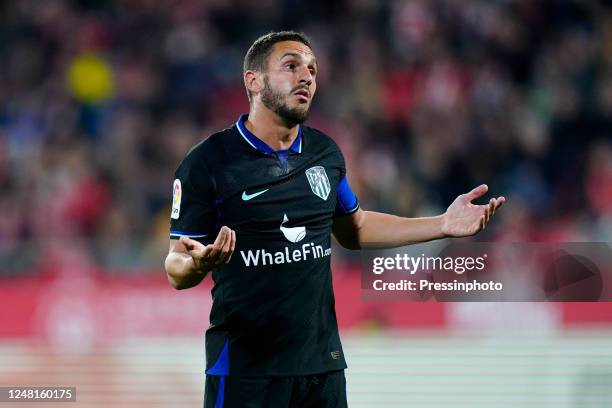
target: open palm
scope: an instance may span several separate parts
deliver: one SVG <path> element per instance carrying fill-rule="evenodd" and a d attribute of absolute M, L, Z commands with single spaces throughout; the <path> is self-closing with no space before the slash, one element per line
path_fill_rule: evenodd
<path fill-rule="evenodd" d="M 442 231 L 446 236 L 455 237 L 462 237 L 474 235 L 484 229 L 486 225 L 499 207 L 505 202 L 505 198 L 502 196 L 495 198 L 491 198 L 488 204 L 482 205 L 473 204 L 470 202 L 481 197 L 488 191 L 488 186 L 483 184 L 477 187 L 468 193 L 458 196 L 448 208 L 444 216 L 442 227 Z"/>

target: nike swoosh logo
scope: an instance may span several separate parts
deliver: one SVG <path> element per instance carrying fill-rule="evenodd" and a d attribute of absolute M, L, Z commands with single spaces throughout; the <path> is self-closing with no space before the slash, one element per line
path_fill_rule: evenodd
<path fill-rule="evenodd" d="M 247 192 L 245 191 L 243 191 L 242 196 L 242 200 L 244 201 L 248 201 L 268 191 L 270 189 L 266 189 L 252 194 L 247 194 Z"/>

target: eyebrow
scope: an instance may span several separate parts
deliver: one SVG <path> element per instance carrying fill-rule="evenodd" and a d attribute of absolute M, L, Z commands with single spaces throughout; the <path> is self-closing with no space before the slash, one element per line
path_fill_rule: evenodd
<path fill-rule="evenodd" d="M 293 57 L 297 59 L 302 59 L 303 57 L 302 55 L 297 53 L 292 52 L 288 52 L 281 56 L 281 60 L 286 57 L 289 56 Z M 313 63 L 316 67 L 317 64 L 316 57 L 313 56 Z"/>

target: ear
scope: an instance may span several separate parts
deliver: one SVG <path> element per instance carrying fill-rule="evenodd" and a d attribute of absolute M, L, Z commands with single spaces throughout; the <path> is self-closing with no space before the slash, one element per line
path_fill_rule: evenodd
<path fill-rule="evenodd" d="M 263 74 L 256 71 L 249 70 L 244 73 L 244 79 L 245 85 L 249 91 L 253 94 L 258 94 L 262 90 L 264 86 L 263 79 Z"/>

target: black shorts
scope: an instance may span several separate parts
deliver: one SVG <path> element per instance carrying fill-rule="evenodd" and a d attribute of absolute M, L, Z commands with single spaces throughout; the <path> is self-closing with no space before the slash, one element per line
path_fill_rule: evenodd
<path fill-rule="evenodd" d="M 295 377 L 278 377 L 250 378 L 230 376 L 220 376 L 208 375 L 206 378 L 204 404 L 204 408 L 347 408 L 346 385 L 344 370 L 319 374 Z"/>

